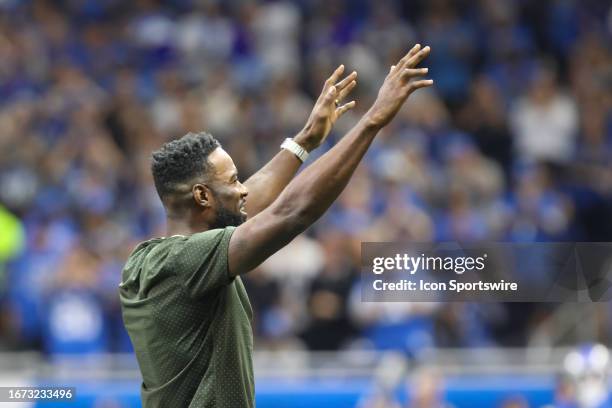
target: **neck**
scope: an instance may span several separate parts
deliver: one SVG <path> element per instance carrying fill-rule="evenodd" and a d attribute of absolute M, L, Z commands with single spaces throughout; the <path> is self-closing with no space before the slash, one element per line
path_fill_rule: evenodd
<path fill-rule="evenodd" d="M 187 236 L 210 229 L 210 225 L 202 220 L 191 220 L 188 218 L 179 218 L 167 217 L 167 236 L 180 235 L 185 235 Z"/>

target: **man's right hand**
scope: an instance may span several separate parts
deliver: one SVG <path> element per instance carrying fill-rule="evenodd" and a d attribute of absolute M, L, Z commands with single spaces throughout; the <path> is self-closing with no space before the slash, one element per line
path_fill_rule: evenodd
<path fill-rule="evenodd" d="M 433 85 L 433 80 L 415 80 L 415 78 L 423 76 L 428 72 L 428 68 L 414 68 L 430 53 L 430 46 L 422 48 L 418 43 L 395 65 L 391 67 L 391 69 L 379 91 L 378 95 L 374 103 L 364 117 L 368 125 L 378 128 L 381 128 L 387 125 L 397 113 L 409 95 L 417 89 Z"/>

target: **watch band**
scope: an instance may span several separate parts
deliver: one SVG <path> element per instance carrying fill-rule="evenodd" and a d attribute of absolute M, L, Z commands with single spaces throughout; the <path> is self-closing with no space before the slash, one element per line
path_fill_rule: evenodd
<path fill-rule="evenodd" d="M 309 153 L 301 146 L 292 139 L 287 137 L 280 146 L 281 149 L 287 150 L 297 156 L 302 163 L 306 161 L 309 155 Z"/>

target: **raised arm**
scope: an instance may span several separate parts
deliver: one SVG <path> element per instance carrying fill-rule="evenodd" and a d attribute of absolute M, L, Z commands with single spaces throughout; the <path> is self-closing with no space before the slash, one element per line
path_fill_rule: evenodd
<path fill-rule="evenodd" d="M 338 94 L 336 101 L 341 102 L 356 85 L 356 72 L 352 73 L 340 81 L 339 80 L 344 70 L 344 66 L 340 65 L 326 81 L 321 94 L 316 102 L 304 128 L 294 137 L 294 141 L 309 152 L 320 146 L 327 136 L 336 120 L 355 105 L 354 101 L 340 106 L 334 103 L 330 105 L 323 102 L 324 97 L 333 85 L 336 89 Z M 302 163 L 293 153 L 283 149 L 278 153 L 263 167 L 243 183 L 250 191 L 246 206 L 246 212 L 250 218 L 259 213 L 273 202 L 292 179 Z"/>
<path fill-rule="evenodd" d="M 229 266 L 231 274 L 236 275 L 250 271 L 289 242 L 313 223 L 324 213 L 343 190 L 379 130 L 391 121 L 409 95 L 416 89 L 432 85 L 432 80 L 413 80 L 413 78 L 427 74 L 427 68 L 418 69 L 413 68 L 429 54 L 429 46 L 421 49 L 418 44 L 391 69 L 384 82 L 373 105 L 363 117 L 339 143 L 296 177 L 269 207 L 237 228 L 232 235 L 229 248 Z M 323 103 L 328 106 L 333 105 L 338 93 L 337 89 L 331 86 L 323 97 Z"/>

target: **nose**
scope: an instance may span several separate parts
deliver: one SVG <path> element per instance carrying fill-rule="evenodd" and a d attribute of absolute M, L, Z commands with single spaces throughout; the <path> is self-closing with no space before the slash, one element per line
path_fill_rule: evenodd
<path fill-rule="evenodd" d="M 246 197 L 248 194 L 248 189 L 244 184 L 240 183 L 241 193 L 240 191 L 241 196 Z"/>

